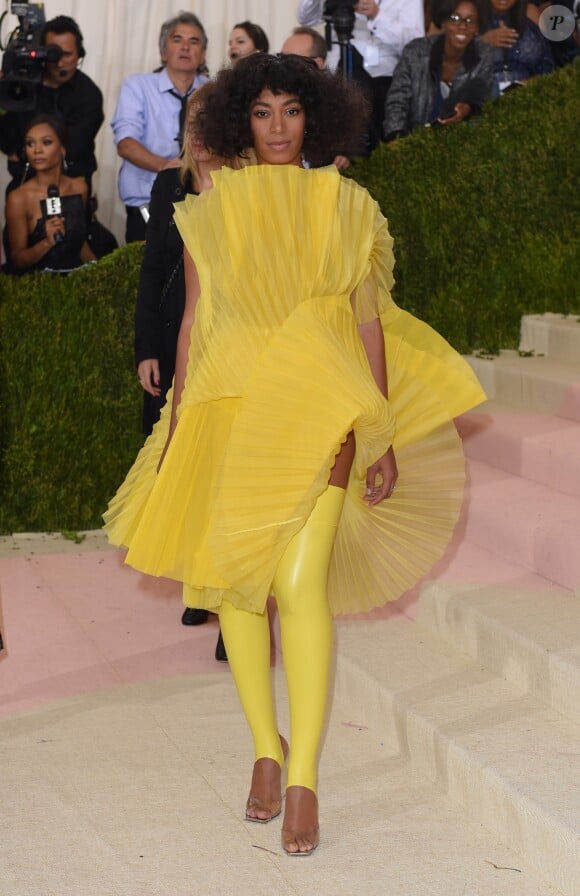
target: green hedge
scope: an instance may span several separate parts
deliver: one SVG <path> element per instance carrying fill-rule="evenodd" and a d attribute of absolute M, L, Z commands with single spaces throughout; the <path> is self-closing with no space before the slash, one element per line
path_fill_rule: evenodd
<path fill-rule="evenodd" d="M 0 278 L 0 455 L 0 532 L 96 528 L 100 523 L 100 515 L 116 486 L 121 482 L 143 439 L 140 435 L 141 389 L 135 375 L 132 355 L 134 299 L 143 246 L 133 245 L 120 250 L 93 266 L 65 277 L 46 274 Z"/>
<path fill-rule="evenodd" d="M 434 131 L 422 130 L 390 147 L 380 147 L 369 160 L 356 164 L 349 173 L 378 198 L 395 238 L 397 302 L 433 325 L 461 351 L 517 346 L 520 317 L 524 312 L 580 312 L 576 243 L 578 218 L 577 159 L 577 97 L 580 92 L 580 65 L 538 79 L 487 108 L 481 117 L 466 125 Z M 99 527 L 101 514 L 139 449 L 142 394 L 132 365 L 133 311 L 142 247 L 131 244 L 91 267 L 68 275 L 0 276 L 0 532 L 72 530 Z"/>

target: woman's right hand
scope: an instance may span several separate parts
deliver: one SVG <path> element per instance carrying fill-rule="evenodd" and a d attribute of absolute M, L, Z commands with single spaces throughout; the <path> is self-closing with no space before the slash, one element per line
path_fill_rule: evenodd
<path fill-rule="evenodd" d="M 368 468 L 366 479 L 366 491 L 363 500 L 370 505 L 376 505 L 386 498 L 390 498 L 396 486 L 398 475 L 398 470 L 394 451 L 391 445 L 386 453 Z"/>
<path fill-rule="evenodd" d="M 496 48 L 509 49 L 515 44 L 518 39 L 518 32 L 514 29 L 507 27 L 502 23 L 498 28 L 492 29 L 481 35 L 481 39 Z"/>
<path fill-rule="evenodd" d="M 57 243 L 59 234 L 61 238 L 65 236 L 65 221 L 64 217 L 58 216 L 55 216 L 45 219 L 45 237 L 51 248 Z"/>

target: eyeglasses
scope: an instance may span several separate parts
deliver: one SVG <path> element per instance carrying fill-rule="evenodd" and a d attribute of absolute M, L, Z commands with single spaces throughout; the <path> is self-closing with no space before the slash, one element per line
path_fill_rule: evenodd
<path fill-rule="evenodd" d="M 463 17 L 459 14 L 453 13 L 447 18 L 453 25 L 457 25 L 464 24 L 468 27 L 478 27 L 478 22 L 477 17 L 471 16 Z"/>

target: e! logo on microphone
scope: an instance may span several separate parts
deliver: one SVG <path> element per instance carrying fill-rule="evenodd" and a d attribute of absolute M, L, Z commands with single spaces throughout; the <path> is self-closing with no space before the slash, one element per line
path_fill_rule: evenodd
<path fill-rule="evenodd" d="M 563 41 L 570 37 L 573 33 L 575 29 L 575 17 L 573 12 L 565 6 L 555 4 L 547 7 L 540 15 L 539 26 L 543 36 L 549 40 L 558 42 Z"/>

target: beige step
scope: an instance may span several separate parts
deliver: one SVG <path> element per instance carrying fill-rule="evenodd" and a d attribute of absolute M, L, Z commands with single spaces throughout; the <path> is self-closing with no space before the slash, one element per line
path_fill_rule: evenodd
<path fill-rule="evenodd" d="M 399 620 L 338 623 L 337 690 L 350 700 L 353 716 L 364 724 L 382 717 L 386 748 L 409 756 L 414 767 L 432 781 L 442 783 L 448 795 L 462 806 L 465 812 L 530 864 L 541 878 L 567 896 L 580 896 L 580 801 L 577 794 L 580 777 L 580 726 L 494 674 L 420 625 Z"/>
<path fill-rule="evenodd" d="M 421 624 L 480 662 L 490 671 L 508 680 L 521 689 L 571 719 L 580 723 L 580 595 L 557 588 L 538 590 L 491 585 L 473 585 L 433 582 L 423 587 L 420 597 L 417 619 Z"/>
<path fill-rule="evenodd" d="M 520 351 L 531 352 L 535 354 L 573 363 L 578 363 L 580 359 L 580 315 L 565 315 L 550 313 L 539 315 L 523 315 L 521 322 L 521 332 Z"/>
<path fill-rule="evenodd" d="M 471 459 L 488 463 L 514 475 L 546 486 L 567 495 L 580 498 L 580 424 L 554 416 L 516 412 L 489 400 L 482 407 L 461 416 L 458 421 L 458 429 L 461 435 L 466 456 Z"/>
<path fill-rule="evenodd" d="M 496 357 L 467 356 L 467 360 L 478 377 L 489 399 L 496 400 L 515 408 L 531 413 L 551 414 L 580 423 L 580 359 L 574 363 L 541 356 L 523 357 L 515 350 L 505 350 Z"/>
<path fill-rule="evenodd" d="M 9 795 L 2 806 L 2 896 L 242 896 L 386 896 L 557 896 L 558 891 L 542 881 L 526 860 L 509 849 L 451 800 L 440 782 L 430 782 L 382 738 L 382 718 L 363 726 L 339 693 L 335 694 L 320 771 L 321 844 L 311 859 L 289 859 L 280 848 L 280 818 L 265 826 L 243 821 L 253 750 L 228 669 L 211 674 L 175 677 L 103 690 L 96 694 L 62 701 L 0 723 L 3 790 Z M 282 730 L 289 731 L 279 687 Z M 274 671 L 277 687 L 283 678 L 279 668 Z"/>

